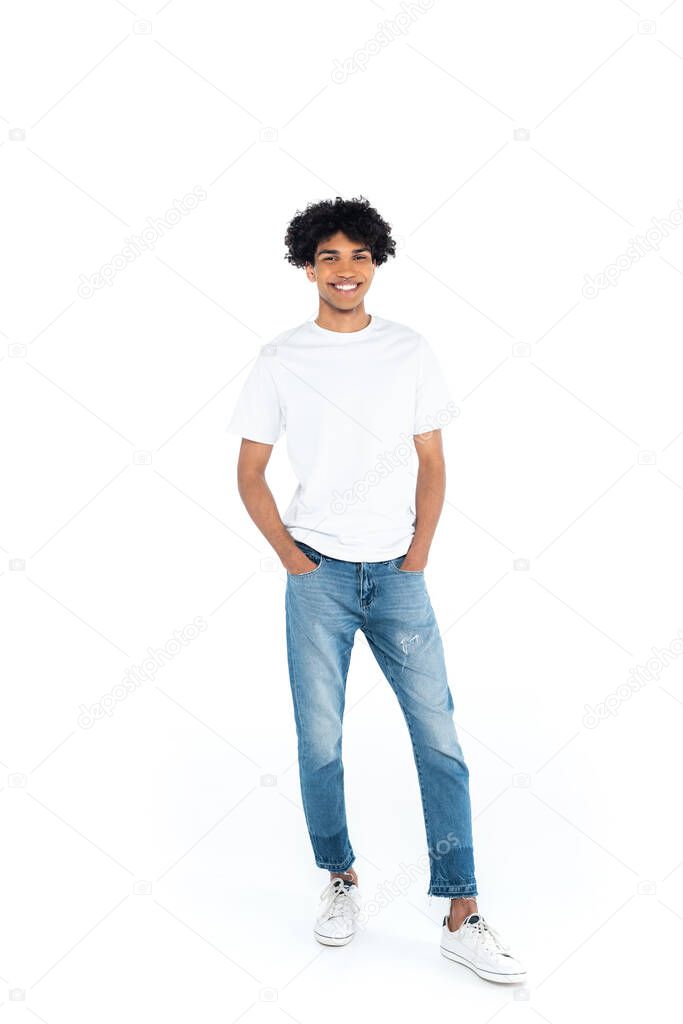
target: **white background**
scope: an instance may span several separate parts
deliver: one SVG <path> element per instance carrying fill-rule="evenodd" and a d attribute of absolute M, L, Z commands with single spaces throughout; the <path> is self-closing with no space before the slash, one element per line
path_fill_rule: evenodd
<path fill-rule="evenodd" d="M 676 654 L 603 720 L 585 718 L 683 630 L 681 599 L 683 484 L 680 324 L 683 229 L 670 222 L 635 261 L 628 244 L 682 207 L 680 101 L 683 84 L 683 3 L 435 2 L 397 28 L 401 5 L 373 1 L 224 4 L 188 0 L 4 4 L 0 64 L 2 502 L 0 526 L 4 678 L 0 727 L 3 920 L 0 963 L 2 1018 L 49 1022 L 151 1020 L 346 1022 L 379 1013 L 390 1019 L 545 1020 L 652 1019 L 673 999 L 683 936 L 683 833 L 680 822 L 681 664 Z M 461 411 L 444 433 L 449 489 L 425 577 L 444 639 L 458 732 L 470 767 L 480 908 L 530 969 L 522 991 L 490 984 L 439 956 L 439 927 L 448 901 L 426 898 L 428 877 L 401 874 L 426 853 L 424 826 L 408 733 L 393 695 L 359 633 L 349 676 L 344 745 L 348 816 L 363 897 L 398 886 L 348 948 L 322 948 L 313 941 L 311 921 L 328 874 L 315 867 L 301 808 L 284 634 L 284 569 L 249 518 L 236 491 L 238 439 L 224 428 L 259 346 L 318 311 L 315 286 L 283 260 L 285 226 L 310 200 L 365 195 L 392 225 L 399 253 L 376 273 L 366 310 L 411 325 L 430 338 Z M 207 626 L 87 729 L 79 717 L 198 616 Z M 110 273 L 125 244 L 197 187 L 207 195 L 134 259 Z M 295 487 L 283 439 L 275 448 L 267 476 L 282 512 Z M 591 297 L 583 285 L 620 259 L 618 275 Z M 88 294 L 82 283 L 109 266 L 109 284 Z M 396 39 L 380 46 L 374 37 L 389 20 Z"/>

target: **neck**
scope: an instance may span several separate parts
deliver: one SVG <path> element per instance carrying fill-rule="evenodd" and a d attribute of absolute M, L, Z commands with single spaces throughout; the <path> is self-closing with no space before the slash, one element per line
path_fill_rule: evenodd
<path fill-rule="evenodd" d="M 371 321 L 370 315 L 366 313 L 363 302 L 355 309 L 345 310 L 339 310 L 321 301 L 316 322 L 322 328 L 343 333 L 359 331 L 368 326 Z"/>

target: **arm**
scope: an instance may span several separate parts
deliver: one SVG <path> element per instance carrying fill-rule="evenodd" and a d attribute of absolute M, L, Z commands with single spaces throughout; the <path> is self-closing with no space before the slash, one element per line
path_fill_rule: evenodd
<path fill-rule="evenodd" d="M 424 569 L 427 563 L 429 550 L 439 520 L 445 497 L 445 485 L 446 479 L 441 430 L 437 429 L 424 434 L 414 435 L 419 464 L 416 488 L 416 522 L 414 536 L 402 565 L 404 570 L 418 571 Z"/>
<path fill-rule="evenodd" d="M 265 471 L 273 449 L 273 445 L 242 438 L 237 467 L 238 492 L 251 518 L 278 555 L 286 571 L 296 573 L 310 571 L 315 565 L 297 546 L 281 520 L 274 498 L 265 478 Z"/>

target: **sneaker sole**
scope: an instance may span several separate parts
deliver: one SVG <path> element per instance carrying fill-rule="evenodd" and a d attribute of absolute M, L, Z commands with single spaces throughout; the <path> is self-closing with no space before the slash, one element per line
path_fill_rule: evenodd
<path fill-rule="evenodd" d="M 317 941 L 324 945 L 337 946 L 348 944 L 354 937 L 355 932 L 348 935 L 349 936 L 337 937 L 326 936 L 319 933 L 314 929 L 313 934 Z"/>
<path fill-rule="evenodd" d="M 491 972 L 476 966 L 471 962 L 442 946 L 441 945 L 440 950 L 443 956 L 454 962 L 458 963 L 469 968 L 480 977 L 486 980 L 502 983 L 515 983 L 525 981 L 527 976 L 526 972 L 511 974 L 503 974 L 496 972 Z"/>

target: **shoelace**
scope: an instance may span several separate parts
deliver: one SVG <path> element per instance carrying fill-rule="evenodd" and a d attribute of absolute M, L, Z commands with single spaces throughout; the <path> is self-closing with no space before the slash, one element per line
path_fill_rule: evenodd
<path fill-rule="evenodd" d="M 479 914 L 479 920 L 473 923 L 467 922 L 469 930 L 475 934 L 477 945 L 481 944 L 484 948 L 491 952 L 510 956 L 510 947 L 504 943 L 499 933 Z"/>
<path fill-rule="evenodd" d="M 350 894 L 342 879 L 338 878 L 331 881 L 323 890 L 319 897 L 327 904 L 324 909 L 326 916 L 333 917 L 344 915 L 349 913 L 353 915 L 357 914 L 358 908 Z"/>

